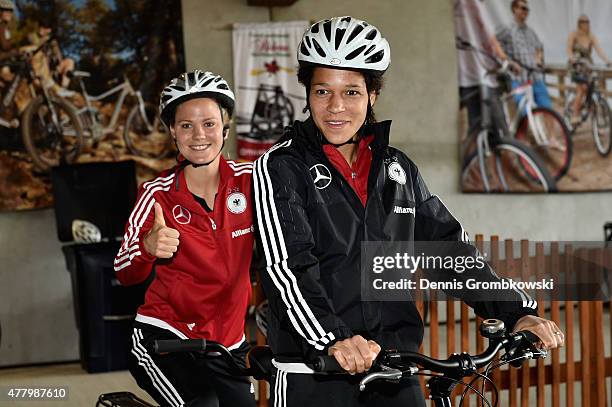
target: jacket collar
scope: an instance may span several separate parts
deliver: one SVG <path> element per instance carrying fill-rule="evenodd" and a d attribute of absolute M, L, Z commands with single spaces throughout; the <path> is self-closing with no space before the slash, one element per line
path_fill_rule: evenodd
<path fill-rule="evenodd" d="M 306 143 L 307 148 L 318 151 L 322 151 L 322 145 L 323 135 L 316 126 L 312 118 L 310 117 L 304 121 L 295 121 L 293 127 L 296 135 L 302 138 L 302 140 Z M 370 145 L 374 149 L 385 149 L 389 144 L 389 137 L 391 124 L 391 120 L 384 121 L 366 125 L 364 130 L 365 134 L 374 134 L 374 139 Z"/>
<path fill-rule="evenodd" d="M 197 213 L 205 214 L 205 212 L 201 205 L 197 202 L 188 188 L 185 175 L 184 166 L 180 165 L 174 166 L 175 180 L 173 187 L 173 193 L 180 197 L 180 204 L 190 210 Z M 220 155 L 219 169 L 220 173 L 220 179 L 217 194 L 222 191 L 228 181 L 233 175 L 233 171 L 223 156 Z"/>

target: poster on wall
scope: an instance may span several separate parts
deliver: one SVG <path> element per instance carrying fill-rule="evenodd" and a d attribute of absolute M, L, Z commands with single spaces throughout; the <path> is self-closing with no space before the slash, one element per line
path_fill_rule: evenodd
<path fill-rule="evenodd" d="M 171 166 L 175 156 L 174 145 L 158 117 L 159 92 L 167 82 L 185 69 L 180 2 L 169 2 L 162 0 L 58 0 L 52 1 L 15 0 L 1 2 L 0 19 L 0 210 L 18 210 L 51 207 L 53 202 L 50 173 L 54 166 L 73 163 L 132 160 L 136 161 L 138 182 L 152 177 L 162 169 Z"/>
<path fill-rule="evenodd" d="M 601 0 L 453 0 L 461 111 L 459 128 L 461 159 L 461 187 L 464 192 L 576 192 L 612 190 L 612 117 L 610 110 L 612 91 L 612 31 L 609 22 L 612 17 L 612 2 Z"/>
<path fill-rule="evenodd" d="M 305 20 L 296 22 L 239 24 L 233 26 L 234 87 L 237 102 L 236 111 L 237 151 L 239 159 L 253 161 L 266 151 L 282 135 L 284 127 L 304 118 L 303 108 L 306 100 L 304 88 L 296 81 L 297 66 L 296 57 L 298 44 L 309 25 Z"/>

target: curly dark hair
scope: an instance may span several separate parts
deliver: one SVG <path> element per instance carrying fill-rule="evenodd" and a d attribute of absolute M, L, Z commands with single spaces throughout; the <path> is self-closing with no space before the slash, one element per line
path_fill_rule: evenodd
<path fill-rule="evenodd" d="M 382 89 L 384 83 L 383 72 L 377 72 L 358 70 L 353 70 L 362 74 L 365 82 L 368 94 L 373 92 L 378 96 Z M 314 70 L 317 66 L 308 64 L 310 65 L 300 65 L 298 69 L 297 76 L 298 80 L 306 89 L 307 103 L 304 111 L 305 113 L 309 108 L 308 98 L 310 93 L 311 83 Z M 376 118 L 372 107 L 368 103 L 368 111 L 366 115 L 366 123 L 376 123 Z"/>

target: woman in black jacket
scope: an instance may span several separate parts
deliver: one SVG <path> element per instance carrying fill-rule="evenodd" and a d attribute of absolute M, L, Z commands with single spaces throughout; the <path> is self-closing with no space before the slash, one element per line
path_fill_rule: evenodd
<path fill-rule="evenodd" d="M 361 268 L 362 242 L 455 241 L 461 255 L 478 256 L 478 251 L 470 245 L 465 231 L 440 200 L 429 192 L 415 165 L 400 151 L 388 146 L 390 122 L 376 122 L 372 108 L 381 91 L 383 74 L 390 64 L 390 47 L 377 28 L 353 17 L 337 17 L 314 24 L 304 35 L 298 50 L 298 79 L 305 86 L 310 117 L 305 122 L 296 121 L 279 142 L 256 161 L 253 172 L 259 246 L 262 259 L 260 272 L 264 290 L 270 302 L 268 341 L 277 357 L 274 362 L 276 369 L 272 390 L 275 405 L 325 406 L 424 406 L 424 399 L 416 379 L 400 386 L 380 382 L 361 394 L 355 376 L 314 376 L 305 365 L 292 362 L 324 353 L 333 355 L 344 369 L 355 375 L 368 370 L 381 347 L 417 351 L 422 340 L 423 324 L 409 293 L 404 302 L 393 298 L 363 299 L 362 283 L 368 271 Z M 501 294 L 505 301 L 483 301 L 462 297 L 481 317 L 498 317 L 515 330 L 528 329 L 537 334 L 546 348 L 563 345 L 563 335 L 555 323 L 536 316 L 536 302 L 520 290 L 507 290 Z M 482 281 L 500 281 L 487 265 L 477 276 Z"/>

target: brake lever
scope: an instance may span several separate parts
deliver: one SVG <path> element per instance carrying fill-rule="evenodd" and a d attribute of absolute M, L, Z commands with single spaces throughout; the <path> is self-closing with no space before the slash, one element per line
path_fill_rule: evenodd
<path fill-rule="evenodd" d="M 380 379 L 396 383 L 399 382 L 402 377 L 403 373 L 399 369 L 391 368 L 383 365 L 381 367 L 386 370 L 370 373 L 368 374 L 360 381 L 359 386 L 360 391 L 364 391 L 367 384 L 375 380 L 379 380 Z M 416 369 L 418 372 L 418 368 L 410 368 L 411 373 L 413 372 L 412 369 Z"/>
<path fill-rule="evenodd" d="M 521 367 L 523 360 L 545 358 L 548 356 L 548 351 L 544 349 L 539 349 L 535 347 L 535 343 L 539 341 L 539 339 L 536 335 L 529 331 L 524 331 L 513 337 L 514 341 L 506 350 L 504 357 L 507 361 L 513 359 L 519 349 L 523 349 L 521 358 L 509 363 L 516 368 Z M 529 346 L 524 346 L 525 342 Z"/>

